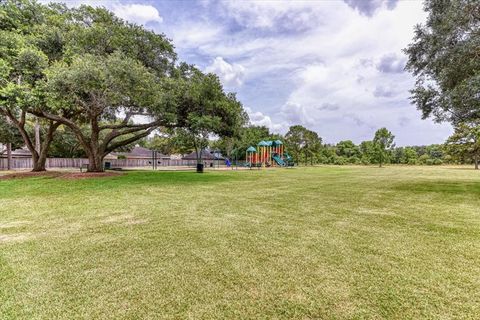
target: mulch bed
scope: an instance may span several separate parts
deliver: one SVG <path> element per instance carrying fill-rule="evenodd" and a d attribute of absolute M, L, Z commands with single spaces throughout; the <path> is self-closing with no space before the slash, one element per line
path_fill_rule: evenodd
<path fill-rule="evenodd" d="M 4 175 L 0 176 L 0 180 L 6 180 L 27 178 L 36 177 L 58 178 L 75 180 L 80 179 L 99 178 L 117 176 L 121 175 L 123 173 L 115 172 L 107 172 L 93 173 L 83 172 L 85 173 L 77 172 L 70 172 L 48 171 L 43 172 L 17 172 Z"/>
<path fill-rule="evenodd" d="M 20 171 L 21 172 L 16 172 L 0 176 L 0 180 L 5 180 L 18 179 L 36 177 L 46 177 L 53 178 L 61 176 L 64 173 L 56 171 L 33 172 Z"/>
<path fill-rule="evenodd" d="M 70 179 L 74 180 L 79 179 L 98 178 L 107 177 L 118 176 L 122 175 L 122 173 L 116 172 L 97 172 L 99 173 L 92 172 L 88 172 L 80 173 L 82 172 L 79 172 L 75 173 L 66 173 L 59 177 L 65 179 Z"/>

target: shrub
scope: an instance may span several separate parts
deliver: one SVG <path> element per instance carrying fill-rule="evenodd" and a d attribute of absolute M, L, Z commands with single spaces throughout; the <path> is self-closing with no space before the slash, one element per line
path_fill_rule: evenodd
<path fill-rule="evenodd" d="M 348 163 L 353 164 L 360 164 L 361 162 L 361 161 L 358 157 L 354 156 L 349 158 L 348 159 Z"/>
<path fill-rule="evenodd" d="M 421 164 L 428 164 L 428 160 L 431 160 L 429 156 L 426 154 L 424 154 L 418 158 L 418 162 Z"/>
<path fill-rule="evenodd" d="M 444 162 L 440 159 L 435 159 L 433 163 L 435 165 L 442 165 L 443 163 Z"/>
<path fill-rule="evenodd" d="M 370 159 L 366 157 L 362 157 L 361 159 L 361 163 L 364 165 L 368 165 L 372 163 L 371 162 Z"/>
<path fill-rule="evenodd" d="M 417 160 L 418 159 L 411 158 L 410 160 L 409 158 L 407 164 L 410 165 L 416 165 L 418 163 Z"/>
<path fill-rule="evenodd" d="M 334 164 L 337 165 L 343 165 L 347 164 L 347 160 L 344 157 L 340 156 L 334 159 Z"/>

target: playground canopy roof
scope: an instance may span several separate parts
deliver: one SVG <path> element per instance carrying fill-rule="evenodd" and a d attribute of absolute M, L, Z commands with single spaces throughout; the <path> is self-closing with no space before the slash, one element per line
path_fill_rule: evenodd
<path fill-rule="evenodd" d="M 279 145 L 283 145 L 282 141 L 278 140 L 274 141 L 274 144 L 278 146 Z"/>
<path fill-rule="evenodd" d="M 262 142 L 261 140 L 258 144 L 258 146 L 268 146 L 267 142 L 266 142 L 262 140 Z"/>
<path fill-rule="evenodd" d="M 256 148 L 252 146 L 249 147 L 249 149 L 248 147 L 246 151 L 249 152 L 256 152 Z"/>

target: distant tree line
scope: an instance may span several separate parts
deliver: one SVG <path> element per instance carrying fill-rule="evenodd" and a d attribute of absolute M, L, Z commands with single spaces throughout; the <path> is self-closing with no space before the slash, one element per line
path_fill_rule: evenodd
<path fill-rule="evenodd" d="M 245 156 L 245 150 L 250 146 L 255 146 L 261 140 L 283 140 L 287 151 L 299 165 L 314 165 L 321 164 L 344 165 L 352 164 L 363 165 L 369 165 L 373 164 L 381 166 L 385 164 L 417 165 L 468 164 L 475 164 L 475 154 L 480 154 L 480 139 L 475 140 L 470 137 L 471 127 L 461 132 L 457 132 L 448 139 L 445 144 L 435 144 L 424 146 L 408 146 L 398 147 L 394 145 L 394 135 L 385 128 L 378 129 L 372 139 L 356 144 L 350 140 L 340 141 L 336 144 L 324 143 L 322 138 L 315 132 L 300 125 L 295 125 L 290 127 L 287 133 L 283 136 L 279 134 L 272 134 L 266 126 L 250 126 L 242 128 L 239 140 L 224 138 L 207 142 L 211 149 L 219 150 L 229 157 L 244 160 Z M 155 147 L 155 141 L 161 138 L 154 138 L 148 145 Z M 163 137 L 161 141 L 165 143 L 170 138 Z M 168 149 L 168 151 L 182 151 L 178 149 Z M 480 126 L 476 126 L 474 130 L 479 130 Z"/>

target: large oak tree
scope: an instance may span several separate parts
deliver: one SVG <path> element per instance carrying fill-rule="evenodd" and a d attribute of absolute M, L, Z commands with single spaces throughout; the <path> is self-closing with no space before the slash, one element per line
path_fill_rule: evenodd
<path fill-rule="evenodd" d="M 86 5 L 76 9 L 68 9 L 63 6 L 53 6 L 51 10 L 56 10 L 62 18 L 54 21 L 64 27 L 56 30 L 50 37 L 60 39 L 62 50 L 56 52 L 58 59 L 45 70 L 45 80 L 36 86 L 35 97 L 37 101 L 46 101 L 28 110 L 32 114 L 47 120 L 64 125 L 73 131 L 89 158 L 88 172 L 103 171 L 103 159 L 109 152 L 129 144 L 148 135 L 161 125 L 174 126 L 176 122 L 175 106 L 167 103 L 163 103 L 165 90 L 164 80 L 172 74 L 176 57 L 172 44 L 161 34 L 156 34 L 139 26 L 125 22 L 103 8 L 93 8 Z"/>

